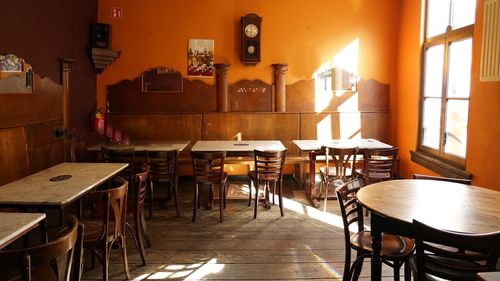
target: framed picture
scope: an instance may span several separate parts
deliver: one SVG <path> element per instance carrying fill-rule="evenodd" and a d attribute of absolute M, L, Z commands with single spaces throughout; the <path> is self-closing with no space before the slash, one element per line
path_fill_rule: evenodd
<path fill-rule="evenodd" d="M 188 76 L 195 77 L 213 77 L 214 72 L 213 68 L 214 60 L 214 40 L 206 39 L 189 39 L 188 48 Z"/>

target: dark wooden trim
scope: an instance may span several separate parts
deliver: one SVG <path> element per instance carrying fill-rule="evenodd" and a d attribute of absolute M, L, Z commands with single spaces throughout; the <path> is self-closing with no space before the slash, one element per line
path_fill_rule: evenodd
<path fill-rule="evenodd" d="M 410 150 L 411 158 L 412 161 L 439 174 L 446 177 L 471 179 L 473 175 L 464 170 L 449 163 L 443 161 L 437 158 L 433 155 L 420 151 L 416 151 Z"/>

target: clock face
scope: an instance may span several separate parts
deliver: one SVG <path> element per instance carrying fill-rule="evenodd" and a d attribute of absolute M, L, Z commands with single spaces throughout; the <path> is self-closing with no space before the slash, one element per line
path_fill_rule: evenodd
<path fill-rule="evenodd" d="M 249 25 L 246 25 L 244 30 L 247 37 L 252 38 L 256 37 L 258 33 L 258 29 L 256 25 L 252 24 L 247 24 Z"/>

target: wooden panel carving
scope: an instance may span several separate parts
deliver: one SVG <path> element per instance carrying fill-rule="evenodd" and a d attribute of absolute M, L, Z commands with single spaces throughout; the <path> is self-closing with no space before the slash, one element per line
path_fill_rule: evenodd
<path fill-rule="evenodd" d="M 300 138 L 299 125 L 299 114 L 293 113 L 227 113 L 225 114 L 204 114 L 202 132 L 202 139 L 207 140 L 280 140 L 289 150 L 289 155 L 297 155 L 298 151 L 292 140 Z"/>
<path fill-rule="evenodd" d="M 142 93 L 142 81 L 140 77 L 132 81 L 128 80 L 121 81 L 116 84 L 108 86 L 107 91 L 107 111 L 113 113 L 169 113 L 192 112 L 216 112 L 216 90 L 214 85 L 209 85 L 199 80 L 193 80 L 183 79 L 183 93 L 150 92 L 146 93 Z"/>
<path fill-rule="evenodd" d="M 41 78 L 36 73 L 34 76 L 34 83 L 37 84 L 35 93 L 27 95 L 5 94 L 0 95 L 0 121 L 1 127 L 13 127 L 22 126 L 29 123 L 59 120 L 63 119 L 62 106 L 63 90 L 62 85 L 57 84 L 48 78 Z"/>
<path fill-rule="evenodd" d="M 332 99 L 326 104 L 318 104 L 316 109 L 315 80 L 311 79 L 312 80 L 304 80 L 286 86 L 287 96 L 286 101 L 287 105 L 286 107 L 288 112 L 312 112 L 317 110 L 320 111 L 345 111 L 342 107 L 346 101 L 352 102 L 352 98 L 356 99 L 354 104 L 357 105 L 357 111 L 367 111 L 371 112 L 376 111 L 389 111 L 389 85 L 380 83 L 374 80 L 362 80 L 358 82 L 358 92 L 347 91 L 339 96 L 333 95 Z"/>
<path fill-rule="evenodd" d="M 273 95 L 272 86 L 260 80 L 255 80 L 251 81 L 247 80 L 242 80 L 229 86 L 229 96 L 230 112 L 273 112 Z"/>
<path fill-rule="evenodd" d="M 150 70 L 143 73 L 142 78 L 142 92 L 168 92 L 181 93 L 183 90 L 183 83 L 181 73 L 171 68 L 165 67 L 159 67 Z"/>
<path fill-rule="evenodd" d="M 300 120 L 301 134 L 300 139 L 311 139 L 332 138 L 336 139 L 363 138 L 374 138 L 383 142 L 389 142 L 389 112 L 323 112 L 321 113 L 302 113 Z"/>

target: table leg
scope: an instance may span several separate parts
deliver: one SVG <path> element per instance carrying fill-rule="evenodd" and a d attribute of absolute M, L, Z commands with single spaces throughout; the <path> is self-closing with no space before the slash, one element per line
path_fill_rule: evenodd
<path fill-rule="evenodd" d="M 315 185 L 315 167 L 316 155 L 314 151 L 310 152 L 309 153 L 309 185 L 306 185 L 306 195 L 309 200 L 314 207 L 318 208 L 320 205 L 319 201 L 317 199 Z"/>
<path fill-rule="evenodd" d="M 381 227 L 382 219 L 377 214 L 371 213 L 371 227 L 372 243 L 372 247 L 373 253 L 371 261 L 371 281 L 381 281 L 381 258 L 380 253 L 382 246 L 382 238 Z"/>

